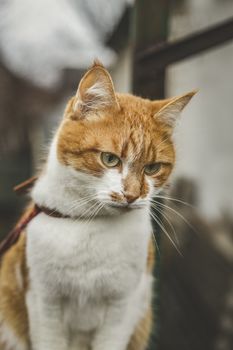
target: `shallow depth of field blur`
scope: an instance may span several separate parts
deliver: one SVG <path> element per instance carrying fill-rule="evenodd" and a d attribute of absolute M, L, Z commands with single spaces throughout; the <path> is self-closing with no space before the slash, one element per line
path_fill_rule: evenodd
<path fill-rule="evenodd" d="M 161 241 L 156 274 L 158 281 L 155 304 L 156 324 L 151 349 L 166 350 L 229 350 L 233 348 L 233 189 L 233 38 L 162 68 L 161 74 L 146 74 L 146 68 L 135 63 L 140 54 L 157 45 L 176 41 L 230 20 L 233 15 L 233 0 L 177 0 L 173 1 L 151 0 L 60 0 L 20 1 L 12 0 L 0 2 L 0 237 L 3 238 L 13 225 L 29 198 L 17 196 L 12 190 L 13 186 L 32 176 L 43 163 L 51 136 L 62 117 L 65 103 L 76 91 L 80 77 L 97 57 L 112 73 L 116 90 L 122 92 L 135 92 L 145 97 L 175 96 L 194 89 L 200 90 L 185 110 L 174 135 L 177 147 L 177 164 L 172 180 L 172 185 L 163 202 L 164 208 L 160 218 L 163 222 L 164 228 L 158 235 Z M 168 232 L 181 254 L 166 237 L 165 231 Z"/>

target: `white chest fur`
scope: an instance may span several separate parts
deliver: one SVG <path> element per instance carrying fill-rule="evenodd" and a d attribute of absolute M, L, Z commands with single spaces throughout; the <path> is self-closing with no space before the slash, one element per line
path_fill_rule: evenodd
<path fill-rule="evenodd" d="M 32 221 L 28 227 L 27 236 L 27 256 L 29 268 L 31 272 L 30 278 L 33 285 L 47 295 L 69 301 L 69 305 L 65 309 L 70 311 L 66 317 L 73 323 L 73 314 L 72 310 L 76 309 L 75 315 L 78 309 L 83 316 L 89 308 L 96 309 L 96 324 L 103 311 L 106 300 L 117 299 L 123 299 L 132 293 L 139 284 L 146 267 L 148 243 L 151 231 L 149 216 L 145 209 L 140 209 L 114 217 L 99 217 L 89 223 L 67 219 L 52 218 L 42 213 Z M 90 328 L 96 326 L 89 324 Z"/>

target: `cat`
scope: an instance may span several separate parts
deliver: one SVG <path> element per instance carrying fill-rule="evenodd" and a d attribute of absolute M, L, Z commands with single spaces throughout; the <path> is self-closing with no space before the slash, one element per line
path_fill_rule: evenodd
<path fill-rule="evenodd" d="M 101 63 L 95 62 L 81 80 L 76 95 L 68 102 L 63 119 L 52 141 L 47 161 L 31 192 L 32 204 L 25 215 L 30 214 L 35 203 L 41 211 L 29 222 L 17 242 L 2 256 L 0 271 L 0 350 L 146 350 L 153 324 L 152 309 L 153 269 L 155 257 L 155 251 L 150 218 L 150 204 L 152 199 L 167 183 L 175 162 L 175 153 L 172 136 L 177 117 L 195 93 L 191 92 L 179 97 L 156 101 L 152 101 L 128 94 L 115 93 L 111 76 Z"/>

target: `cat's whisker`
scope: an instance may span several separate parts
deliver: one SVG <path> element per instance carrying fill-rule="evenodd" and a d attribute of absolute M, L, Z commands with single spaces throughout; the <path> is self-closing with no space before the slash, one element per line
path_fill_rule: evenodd
<path fill-rule="evenodd" d="M 75 205 L 78 203 L 82 203 L 82 202 L 90 199 L 95 197 L 96 196 L 92 194 L 92 195 L 85 196 L 78 199 L 74 201 L 73 202 L 74 206 Z"/>
<path fill-rule="evenodd" d="M 95 203 L 94 209 L 93 207 L 91 210 L 91 211 L 90 215 L 86 215 L 86 219 L 87 221 L 85 222 L 89 223 L 92 218 L 96 216 L 95 215 L 98 210 L 103 204 L 104 203 L 98 202 L 100 203 Z"/>
<path fill-rule="evenodd" d="M 85 220 L 87 219 L 88 215 L 88 213 L 96 207 L 99 203 L 100 202 L 94 202 L 90 207 L 86 208 L 87 209 L 83 211 L 85 212 L 81 212 L 80 217 Z"/>
<path fill-rule="evenodd" d="M 91 194 L 93 195 L 87 195 L 89 196 L 82 197 L 79 199 L 75 200 L 71 206 L 70 205 L 71 210 L 75 208 L 75 209 L 79 207 L 80 206 L 82 206 L 90 202 L 98 199 L 97 195 L 95 194 Z"/>
<path fill-rule="evenodd" d="M 159 255 L 160 257 L 161 255 L 160 251 L 159 246 L 154 233 L 152 229 L 152 235 L 155 246 L 157 251 Z"/>
<path fill-rule="evenodd" d="M 67 213 L 68 215 L 78 210 L 79 209 L 80 209 L 85 206 L 89 203 L 95 200 L 97 198 L 93 197 L 91 198 L 88 199 L 90 200 L 86 200 L 82 202 L 78 201 L 71 206 L 70 207 L 68 212 Z"/>
<path fill-rule="evenodd" d="M 95 210 L 94 210 L 92 214 L 88 220 L 87 224 L 90 224 L 95 218 L 105 205 L 105 203 L 99 203 L 99 204 Z"/>
<path fill-rule="evenodd" d="M 159 208 L 155 206 L 153 208 L 160 213 L 169 225 L 170 226 L 175 238 L 177 244 L 180 246 L 180 243 L 176 232 L 174 226 L 171 222 L 168 217 L 161 208 Z"/>
<path fill-rule="evenodd" d="M 86 224 L 88 219 L 88 213 L 95 208 L 98 204 L 95 202 L 92 206 L 88 207 L 84 212 L 80 214 L 80 216 L 75 219 L 74 218 L 74 222 L 82 222 Z"/>
<path fill-rule="evenodd" d="M 191 229 L 191 230 L 197 234 L 198 234 L 196 229 L 191 225 L 185 217 L 177 211 L 169 206 L 164 204 L 157 201 L 154 201 L 153 199 L 154 204 L 159 206 L 163 209 L 164 208 L 169 210 L 174 213 L 182 219 Z"/>
<path fill-rule="evenodd" d="M 167 231 L 164 227 L 161 221 L 156 215 L 154 212 L 150 211 L 150 214 L 151 216 L 159 226 L 161 229 L 165 234 L 168 238 L 179 254 L 182 256 L 182 254 L 180 250 L 179 249 L 176 244 L 170 236 Z"/>
<path fill-rule="evenodd" d="M 78 208 L 83 206 L 85 205 L 93 200 L 93 198 L 90 198 L 90 199 L 82 201 L 75 201 L 77 202 L 73 203 L 72 207 L 71 205 L 70 207 L 71 212 L 73 209 L 78 209 Z"/>
<path fill-rule="evenodd" d="M 155 195 L 155 198 L 165 199 L 166 200 L 170 200 L 175 202 L 180 203 L 189 207 L 193 209 L 195 209 L 195 207 L 189 203 L 176 198 L 168 197 L 167 196 Z"/>
<path fill-rule="evenodd" d="M 85 219 L 85 227 L 86 231 L 87 229 L 91 223 L 95 218 L 98 214 L 100 210 L 104 207 L 105 204 L 103 203 L 98 203 L 91 214 L 90 214 L 89 218 L 88 215 Z M 80 220 L 84 221 L 84 217 L 83 219 Z"/>

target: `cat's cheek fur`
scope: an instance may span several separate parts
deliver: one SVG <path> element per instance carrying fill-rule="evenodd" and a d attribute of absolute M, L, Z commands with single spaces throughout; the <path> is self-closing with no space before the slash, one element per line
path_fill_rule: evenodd
<path fill-rule="evenodd" d="M 57 135 L 56 135 L 51 145 L 48 159 L 47 168 L 38 180 L 36 185 L 32 191 L 32 197 L 35 202 L 41 206 L 45 205 L 52 209 L 55 209 L 67 215 L 75 217 L 81 215 L 91 204 L 88 200 L 86 204 L 82 201 L 80 205 L 80 199 L 85 198 L 88 196 L 94 196 L 96 193 L 95 187 L 100 180 L 90 174 L 76 171 L 74 168 L 66 166 L 60 163 L 57 157 Z"/>

